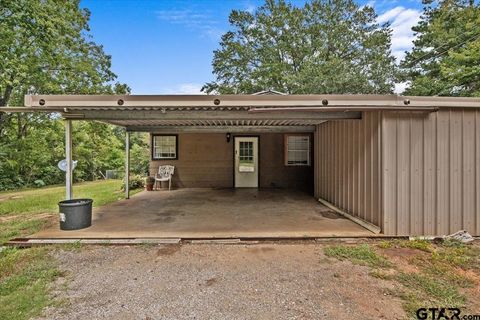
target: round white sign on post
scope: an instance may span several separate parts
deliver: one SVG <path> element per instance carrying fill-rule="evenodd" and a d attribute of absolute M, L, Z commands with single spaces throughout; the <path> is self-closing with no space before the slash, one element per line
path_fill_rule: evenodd
<path fill-rule="evenodd" d="M 67 161 L 68 160 L 64 159 L 58 162 L 58 168 L 61 170 L 66 172 L 67 168 Z M 72 170 L 75 169 L 76 166 L 78 161 L 72 161 Z"/>

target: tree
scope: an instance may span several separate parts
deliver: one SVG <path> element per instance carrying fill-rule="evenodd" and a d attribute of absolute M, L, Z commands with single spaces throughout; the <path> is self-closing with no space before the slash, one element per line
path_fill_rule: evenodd
<path fill-rule="evenodd" d="M 410 82 L 405 94 L 416 95 L 476 96 L 480 96 L 480 6 L 471 0 L 444 0 L 440 1 L 424 0 L 424 10 L 420 22 L 412 28 L 416 36 L 413 49 L 407 53 L 401 64 L 404 80 Z"/>
<path fill-rule="evenodd" d="M 63 126 L 58 115 L 32 114 L 25 113 L 7 114 L 1 112 L 1 108 L 10 105 L 23 105 L 23 95 L 28 94 L 89 94 L 128 93 L 130 88 L 126 84 L 115 83 L 116 76 L 111 70 L 111 57 L 105 54 L 102 47 L 94 43 L 91 39 L 88 23 L 90 14 L 87 9 L 80 9 L 78 0 L 63 1 L 43 0 L 0 0 L 0 189 L 13 188 L 26 185 L 31 185 L 40 180 L 47 184 L 60 183 L 63 179 L 63 174 L 56 167 L 56 163 L 64 157 L 64 141 Z M 114 133 L 113 126 L 96 123 L 75 123 L 74 137 L 76 141 L 74 149 L 74 157 L 80 162 L 75 174 L 77 180 L 93 179 L 98 170 L 117 167 L 123 165 L 123 142 Z"/>
<path fill-rule="evenodd" d="M 8 104 L 13 95 L 26 92 L 33 94 L 38 93 L 111 93 L 115 90 L 124 92 L 128 91 L 128 86 L 118 84 L 114 87 L 110 84 L 117 76 L 110 70 L 111 64 L 111 58 L 103 52 L 103 48 L 90 41 L 88 21 L 90 14 L 88 10 L 79 8 L 79 0 L 59 2 L 55 1 L 27 0 L 0 0 L 0 51 L 2 55 L 0 62 L 0 107 Z"/>
<path fill-rule="evenodd" d="M 233 10 L 228 19 L 233 29 L 222 36 L 219 49 L 214 51 L 213 70 L 216 80 L 205 85 L 201 90 L 210 93 L 252 93 L 267 89 L 271 89 L 293 94 L 310 93 L 391 93 L 394 85 L 396 67 L 394 58 L 391 53 L 391 30 L 387 24 L 381 26 L 376 23 L 377 16 L 373 8 L 368 6 L 360 7 L 352 0 L 313 0 L 302 7 L 296 7 L 282 0 L 267 0 L 264 5 L 253 13 Z"/>

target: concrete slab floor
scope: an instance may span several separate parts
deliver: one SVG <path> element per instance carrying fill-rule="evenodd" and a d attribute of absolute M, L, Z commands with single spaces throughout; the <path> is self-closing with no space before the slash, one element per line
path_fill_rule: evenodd
<path fill-rule="evenodd" d="M 368 237 L 376 235 L 371 232 L 325 207 L 309 194 L 295 190 L 267 189 L 177 189 L 179 190 L 143 192 L 135 195 L 128 200 L 123 200 L 94 209 L 92 226 L 86 229 L 71 231 L 62 231 L 57 224 L 30 237 L 31 238 L 146 238 L 150 237 L 171 238 L 293 238 L 316 237 Z"/>

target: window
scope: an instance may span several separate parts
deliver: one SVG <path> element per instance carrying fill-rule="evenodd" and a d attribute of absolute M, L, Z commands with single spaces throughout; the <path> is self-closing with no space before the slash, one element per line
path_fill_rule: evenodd
<path fill-rule="evenodd" d="M 310 166 L 310 135 L 285 135 L 285 165 L 290 166 Z"/>
<path fill-rule="evenodd" d="M 239 144 L 239 158 L 240 164 L 245 163 L 253 163 L 254 159 L 253 158 L 253 142 L 249 141 L 240 141 Z"/>
<path fill-rule="evenodd" d="M 178 154 L 177 135 L 152 135 L 152 159 L 157 160 L 162 160 L 167 159 L 174 160 L 178 159 Z"/>

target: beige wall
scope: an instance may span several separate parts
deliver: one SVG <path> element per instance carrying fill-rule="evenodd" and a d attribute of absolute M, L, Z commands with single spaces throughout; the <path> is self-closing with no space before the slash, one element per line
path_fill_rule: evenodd
<path fill-rule="evenodd" d="M 328 201 L 351 214 L 381 227 L 382 218 L 381 211 L 381 173 L 380 168 L 381 142 L 381 134 L 380 129 L 381 115 L 377 112 L 365 112 L 362 120 L 329 121 L 319 125 L 315 134 L 316 150 L 315 195 Z"/>
<path fill-rule="evenodd" d="M 284 134 L 274 133 L 262 133 L 259 140 L 260 148 L 260 187 L 272 187 L 291 188 L 308 191 L 313 193 L 313 151 L 311 157 L 311 166 L 284 166 Z M 311 146 L 313 147 L 315 143 L 311 142 Z M 310 139 L 313 140 L 313 134 Z"/>
<path fill-rule="evenodd" d="M 315 178 L 316 184 L 315 196 L 323 198 L 352 214 L 380 226 L 386 235 L 442 235 L 465 229 L 473 235 L 480 236 L 480 112 L 473 109 L 443 109 L 432 113 L 383 112 L 364 113 L 363 120 L 332 121 L 319 125 L 316 133 L 317 161 Z"/>
<path fill-rule="evenodd" d="M 383 116 L 383 135 L 384 207 L 384 230 L 386 234 L 409 235 L 439 235 L 448 234 L 463 229 L 475 235 L 480 235 L 480 114 L 477 109 L 442 109 L 438 112 L 421 115 L 410 113 L 387 112 Z"/>
<path fill-rule="evenodd" d="M 154 175 L 160 164 L 171 164 L 175 166 L 175 173 L 172 186 L 179 187 L 233 187 L 233 135 L 230 143 L 226 143 L 226 133 L 184 133 L 178 135 L 178 160 L 158 160 L 150 161 L 150 174 Z M 259 136 L 259 146 L 260 162 L 259 181 L 260 187 L 275 187 L 300 189 L 309 191 L 313 191 L 313 165 L 309 167 L 293 167 L 284 165 L 284 133 L 265 133 L 257 134 L 250 134 Z"/>

